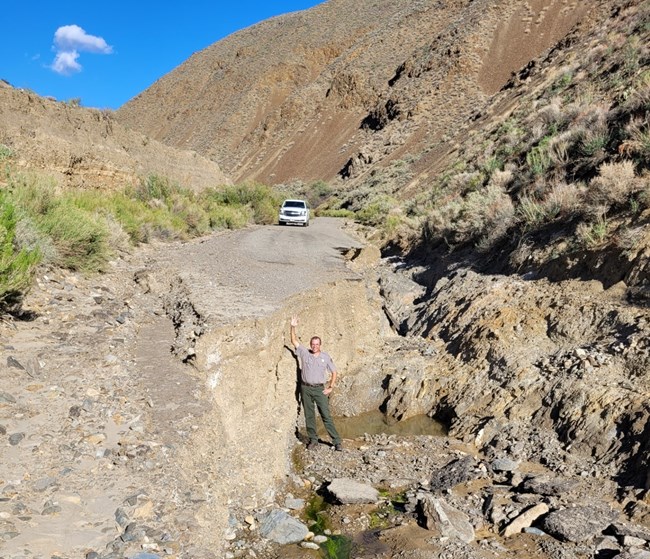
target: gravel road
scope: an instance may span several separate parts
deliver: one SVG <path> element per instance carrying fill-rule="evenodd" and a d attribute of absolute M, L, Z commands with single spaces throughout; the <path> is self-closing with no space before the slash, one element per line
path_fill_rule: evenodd
<path fill-rule="evenodd" d="M 209 322 L 225 322 L 264 314 L 275 309 L 288 297 L 334 280 L 353 277 L 353 273 L 346 269 L 342 255 L 351 248 L 363 246 L 341 230 L 341 220 L 330 218 L 312 219 L 310 227 L 271 225 L 224 233 L 186 243 L 171 249 L 157 250 L 147 263 L 148 268 L 164 267 L 180 275 L 194 294 L 193 299 L 199 313 Z"/>

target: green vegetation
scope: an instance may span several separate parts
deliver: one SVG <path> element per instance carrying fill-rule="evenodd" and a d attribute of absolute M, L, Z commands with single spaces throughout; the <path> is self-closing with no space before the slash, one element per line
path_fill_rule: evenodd
<path fill-rule="evenodd" d="M 347 559 L 351 556 L 352 548 L 352 541 L 347 537 L 339 535 L 328 536 L 328 540 L 320 545 L 322 556 L 326 559 Z"/>
<path fill-rule="evenodd" d="M 310 530 L 316 534 L 323 534 L 324 531 L 330 528 L 329 520 L 327 513 L 328 504 L 324 498 L 320 495 L 316 494 L 308 503 L 304 510 L 303 516 L 307 523 Z"/>
<path fill-rule="evenodd" d="M 31 174 L 20 174 L 7 169 L 7 185 L 0 193 L 0 314 L 13 311 L 31 284 L 36 266 L 41 262 L 89 274 L 101 272 L 116 253 L 130 250 L 131 246 L 157 239 L 165 240 L 184 239 L 204 235 L 214 230 L 240 228 L 252 223 L 273 223 L 276 219 L 281 197 L 269 187 L 257 183 L 208 189 L 198 194 L 157 175 L 149 175 L 138 184 L 113 192 L 90 190 L 63 190 L 50 179 Z M 1 145 L 0 160 L 11 157 L 11 151 Z"/>
<path fill-rule="evenodd" d="M 8 147 L 2 144 L 0 144 L 0 161 L 3 161 L 10 158 L 12 155 L 12 150 Z"/>
<path fill-rule="evenodd" d="M 34 269 L 40 258 L 39 249 L 19 247 L 16 241 L 16 233 L 18 222 L 17 212 L 14 204 L 4 192 L 0 191 L 0 308 L 9 309 L 20 302 L 24 293 L 28 290 L 31 284 Z"/>
<path fill-rule="evenodd" d="M 379 506 L 370 513 L 370 518 L 369 529 L 384 529 L 393 525 L 390 518 L 404 511 L 404 506 L 408 501 L 404 492 L 392 493 L 388 490 L 380 488 L 379 492 L 383 500 Z"/>
<path fill-rule="evenodd" d="M 412 246 L 415 239 L 424 249 L 450 251 L 471 247 L 483 252 L 538 243 L 542 249 L 551 231 L 561 232 L 560 251 L 582 247 L 595 248 L 627 237 L 625 228 L 633 228 L 650 202 L 650 73 L 645 62 L 650 54 L 647 19 L 650 14 L 650 4 L 645 2 L 629 17 L 621 18 L 610 36 L 612 47 L 607 49 L 594 40 L 590 51 L 578 53 L 568 49 L 546 75 L 539 71 L 536 78 L 547 82 L 528 93 L 523 86 L 512 111 L 482 128 L 472 126 L 459 134 L 453 151 L 455 159 L 431 178 L 426 188 L 411 181 L 412 164 L 427 152 L 372 168 L 350 191 L 332 190 L 321 184 L 323 196 L 318 197 L 318 215 L 348 217 L 379 231 L 382 242 Z M 408 200 L 400 198 L 405 187 L 411 190 Z M 441 142 L 448 149 L 452 135 Z M 419 192 L 413 196 L 412 189 L 419 186 Z M 302 187 L 306 196 L 310 187 Z"/>
<path fill-rule="evenodd" d="M 523 93 L 514 109 L 506 118 L 465 134 L 455 153 L 455 160 L 447 165 L 415 199 L 403 204 L 407 218 L 391 237 L 398 244 L 406 223 L 411 229 L 405 233 L 427 250 L 454 251 L 470 247 L 482 252 L 509 247 L 513 251 L 523 244 L 538 243 L 543 250 L 550 231 L 562 232 L 561 250 L 598 250 L 607 244 L 628 237 L 626 229 L 636 230 L 650 201 L 650 74 L 645 63 L 650 55 L 649 26 L 640 24 L 650 16 L 650 4 L 646 2 L 630 17 L 621 19 L 617 30 L 611 34 L 613 48 L 608 50 L 594 43 L 593 51 L 577 56 L 569 51 L 558 73 L 549 72 L 546 85 L 534 94 Z M 376 197 L 356 212 L 358 219 L 387 228 L 387 220 L 377 220 Z"/>
<path fill-rule="evenodd" d="M 548 148 L 548 141 L 544 142 L 541 142 L 540 145 L 536 146 L 526 153 L 526 161 L 531 172 L 535 176 L 544 175 L 551 165 L 551 159 Z"/>

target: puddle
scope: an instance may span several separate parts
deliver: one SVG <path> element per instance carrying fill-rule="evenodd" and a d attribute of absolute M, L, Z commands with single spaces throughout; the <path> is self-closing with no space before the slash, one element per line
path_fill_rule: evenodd
<path fill-rule="evenodd" d="M 401 421 L 397 421 L 387 417 L 379 411 L 373 411 L 351 417 L 333 417 L 335 424 L 342 438 L 352 439 L 361 437 L 365 434 L 374 435 L 381 434 L 394 435 L 419 435 L 446 436 L 446 430 L 442 424 L 425 415 L 420 415 Z M 329 441 L 326 431 L 319 420 L 318 433 L 320 437 Z"/>

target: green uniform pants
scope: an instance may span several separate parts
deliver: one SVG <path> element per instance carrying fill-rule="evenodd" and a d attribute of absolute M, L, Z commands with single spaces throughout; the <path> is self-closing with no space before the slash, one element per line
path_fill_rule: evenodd
<path fill-rule="evenodd" d="M 316 425 L 315 405 L 317 407 L 324 425 L 334 444 L 340 444 L 341 440 L 330 414 L 329 405 L 329 398 L 323 392 L 324 386 L 309 386 L 301 385 L 301 398 L 303 406 L 308 437 L 310 441 L 317 442 L 318 440 Z"/>

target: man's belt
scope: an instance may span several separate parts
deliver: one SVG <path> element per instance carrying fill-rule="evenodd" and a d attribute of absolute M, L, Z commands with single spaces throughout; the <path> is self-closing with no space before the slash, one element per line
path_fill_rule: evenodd
<path fill-rule="evenodd" d="M 302 384 L 302 385 L 310 387 L 323 387 L 324 385 L 324 383 L 319 383 L 315 384 L 309 383 L 303 381 Z"/>

